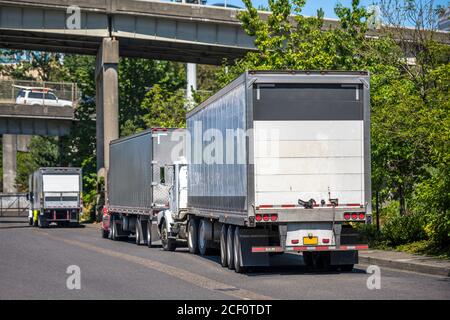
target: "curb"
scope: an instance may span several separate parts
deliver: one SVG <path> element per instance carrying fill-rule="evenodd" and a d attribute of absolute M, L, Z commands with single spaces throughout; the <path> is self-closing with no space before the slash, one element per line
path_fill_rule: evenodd
<path fill-rule="evenodd" d="M 383 267 L 387 267 L 400 270 L 411 271 L 419 273 L 449 277 L 450 277 L 450 268 L 421 264 L 407 262 L 403 261 L 399 261 L 383 259 L 370 257 L 359 256 L 359 262 L 361 263 L 377 265 Z"/>

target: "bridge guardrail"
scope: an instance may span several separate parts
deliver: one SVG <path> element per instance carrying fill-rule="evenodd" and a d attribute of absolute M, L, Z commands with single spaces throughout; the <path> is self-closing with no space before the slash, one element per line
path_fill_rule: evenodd
<path fill-rule="evenodd" d="M 0 217 L 12 217 L 27 216 L 30 205 L 29 201 L 27 199 L 27 193 L 0 193 Z"/>

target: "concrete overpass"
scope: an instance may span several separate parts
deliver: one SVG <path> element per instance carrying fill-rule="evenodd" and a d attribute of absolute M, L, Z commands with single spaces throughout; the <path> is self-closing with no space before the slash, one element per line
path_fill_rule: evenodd
<path fill-rule="evenodd" d="M 96 55 L 104 37 L 119 40 L 119 52 L 121 56 L 171 60 L 209 64 L 220 64 L 225 57 L 232 59 L 241 56 L 247 51 L 253 49 L 253 39 L 245 34 L 237 17 L 237 10 L 226 8 L 167 2 L 124 0 L 77 0 L 8 1 L 0 0 L 0 47 L 7 48 L 63 52 Z M 80 29 L 69 29 L 65 22 L 69 16 L 67 9 L 71 4 L 81 8 L 81 22 Z"/>

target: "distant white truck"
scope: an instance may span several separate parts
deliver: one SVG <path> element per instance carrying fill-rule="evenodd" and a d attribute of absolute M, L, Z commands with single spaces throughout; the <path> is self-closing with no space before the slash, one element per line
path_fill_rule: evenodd
<path fill-rule="evenodd" d="M 19 89 L 18 94 L 16 98 L 16 104 L 35 105 L 55 106 L 60 107 L 72 107 L 73 105 L 72 101 L 61 99 L 57 97 L 53 89 L 49 88 L 41 87 L 35 87 L 19 86 L 15 85 L 13 86 Z"/>
<path fill-rule="evenodd" d="M 55 223 L 60 226 L 78 226 L 80 215 L 82 208 L 82 173 L 81 168 L 63 167 L 46 167 L 40 168 L 30 175 L 29 180 L 29 192 L 27 197 L 30 202 L 29 217 L 29 224 L 41 228 L 48 227 L 50 223 Z"/>

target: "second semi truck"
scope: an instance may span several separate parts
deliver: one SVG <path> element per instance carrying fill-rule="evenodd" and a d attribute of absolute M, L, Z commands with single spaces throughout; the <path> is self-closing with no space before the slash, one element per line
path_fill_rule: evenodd
<path fill-rule="evenodd" d="M 247 267 L 271 265 L 272 255 L 287 252 L 301 252 L 307 265 L 351 270 L 358 261 L 358 250 L 368 248 L 353 230 L 352 224 L 371 222 L 369 76 L 366 72 L 282 72 L 250 71 L 243 74 L 227 86 L 188 113 L 184 139 L 167 139 L 166 143 L 154 133 L 145 142 L 140 134 L 110 144 L 111 153 L 107 203 L 103 226 L 104 236 L 114 237 L 121 232 L 135 233 L 138 244 L 145 241 L 144 233 L 151 239 L 152 224 L 157 229 L 165 250 L 174 250 L 185 241 L 191 253 L 208 254 L 212 249 L 219 248 L 221 265 L 242 273 Z M 142 203 L 134 212 L 126 211 L 126 202 L 121 197 Z M 180 147 L 180 140 L 185 141 L 184 151 L 175 152 L 155 147 L 160 142 L 167 148 Z M 113 149 L 122 142 L 122 150 L 116 154 Z M 159 190 L 161 202 L 155 201 L 155 190 Z"/>

